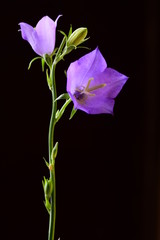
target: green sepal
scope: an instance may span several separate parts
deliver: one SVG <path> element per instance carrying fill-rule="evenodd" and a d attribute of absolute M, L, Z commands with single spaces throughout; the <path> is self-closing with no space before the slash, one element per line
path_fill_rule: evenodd
<path fill-rule="evenodd" d="M 31 60 L 28 66 L 28 71 L 30 69 L 33 62 L 39 59 L 42 59 L 42 57 L 35 57 L 35 58 Z"/>
<path fill-rule="evenodd" d="M 50 214 L 51 206 L 50 202 L 48 201 L 50 200 L 45 199 L 44 204 L 47 211 L 49 215 Z"/>
<path fill-rule="evenodd" d="M 69 120 L 71 120 L 77 111 L 78 110 L 73 107 L 75 106 L 73 106 L 70 116 Z"/>
<path fill-rule="evenodd" d="M 59 100 L 68 100 L 70 98 L 68 93 L 65 93 L 61 94 L 57 99 L 56 97 L 55 102 Z"/>
<path fill-rule="evenodd" d="M 54 164 L 54 162 L 57 156 L 58 150 L 58 142 L 56 142 L 54 147 L 53 148 L 51 155 L 52 164 Z"/>
<path fill-rule="evenodd" d="M 67 78 L 67 72 L 68 71 L 64 70 L 65 77 Z"/>
<path fill-rule="evenodd" d="M 42 181 L 43 188 L 44 190 L 45 198 L 50 199 L 53 189 L 53 185 L 51 179 L 46 179 L 44 176 L 44 179 Z"/>
<path fill-rule="evenodd" d="M 73 45 L 68 46 L 66 47 L 67 51 L 66 49 L 66 54 L 68 54 L 72 51 L 77 49 L 77 46 Z"/>
<path fill-rule="evenodd" d="M 43 159 L 47 167 L 49 168 L 49 164 L 47 160 L 43 157 Z"/>
<path fill-rule="evenodd" d="M 69 33 L 68 34 L 68 39 L 72 33 L 72 25 L 70 25 Z"/>
<path fill-rule="evenodd" d="M 67 36 L 63 31 L 59 30 L 59 31 L 67 40 Z"/>
<path fill-rule="evenodd" d="M 52 65 L 52 61 L 53 63 L 52 57 L 47 54 L 46 54 L 43 56 L 44 60 L 49 67 L 53 66 Z"/>
<path fill-rule="evenodd" d="M 50 77 L 48 73 L 48 69 L 46 69 L 46 75 L 48 86 L 51 91 L 52 88 L 52 82 Z"/>
<path fill-rule="evenodd" d="M 59 121 L 63 114 L 66 108 L 69 104 L 71 102 L 71 98 L 69 97 L 70 98 L 66 99 L 65 103 L 63 105 L 60 110 L 57 110 L 56 115 L 56 122 L 54 123 L 57 123 Z"/>

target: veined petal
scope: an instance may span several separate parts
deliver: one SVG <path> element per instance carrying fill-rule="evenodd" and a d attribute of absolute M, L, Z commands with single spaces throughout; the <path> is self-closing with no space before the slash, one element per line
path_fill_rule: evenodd
<path fill-rule="evenodd" d="M 100 81 L 105 81 L 106 85 L 106 88 L 101 90 L 105 91 L 106 96 L 109 98 L 115 98 L 119 93 L 124 85 L 128 79 L 128 77 L 111 68 L 106 68 L 102 75 L 102 80 Z"/>
<path fill-rule="evenodd" d="M 93 77 L 98 74 L 104 71 L 107 66 L 107 64 L 105 60 L 100 52 L 98 48 L 96 48 L 96 49 L 82 57 L 78 60 L 70 64 L 70 65 L 67 72 L 67 89 L 71 91 L 71 92 L 75 90 L 74 89 L 80 86 L 85 86 L 87 83 L 89 78 Z"/>
<path fill-rule="evenodd" d="M 98 49 L 97 49 L 86 55 L 70 65 L 67 74 L 67 90 L 74 104 L 74 108 L 85 111 L 86 113 L 93 114 L 108 113 L 113 114 L 113 108 L 115 103 L 114 99 L 118 94 L 127 80 L 128 77 L 111 68 L 107 68 L 106 62 L 101 54 Z"/>
<path fill-rule="evenodd" d="M 26 23 L 20 23 L 21 30 L 22 36 L 23 39 L 28 41 L 32 47 L 35 52 L 39 55 L 42 56 L 46 54 L 51 55 L 53 51 L 55 46 L 56 32 L 56 28 L 57 22 L 59 18 L 62 15 L 59 15 L 56 20 L 55 22 L 50 18 L 47 16 L 44 17 L 37 23 L 36 28 L 34 28 L 28 24 Z"/>
<path fill-rule="evenodd" d="M 34 28 L 30 25 L 26 23 L 22 22 L 19 24 L 21 29 L 21 34 L 23 39 L 28 41 L 33 49 L 35 51 L 37 39 L 36 32 Z"/>
<path fill-rule="evenodd" d="M 37 33 L 38 39 L 37 50 L 40 54 L 39 55 L 43 56 L 44 54 L 48 54 L 48 55 L 52 54 L 53 51 L 55 46 L 55 42 L 56 26 L 55 22 L 50 18 L 47 16 L 45 16 L 38 22 L 35 29 Z"/>
<path fill-rule="evenodd" d="M 71 97 L 72 101 L 73 99 L 74 107 L 77 109 L 84 111 L 89 114 L 100 114 L 104 113 L 113 114 L 114 103 L 115 103 L 114 99 L 108 98 L 104 95 L 97 95 L 93 96 L 88 96 L 82 103 L 78 102 L 74 96 Z"/>

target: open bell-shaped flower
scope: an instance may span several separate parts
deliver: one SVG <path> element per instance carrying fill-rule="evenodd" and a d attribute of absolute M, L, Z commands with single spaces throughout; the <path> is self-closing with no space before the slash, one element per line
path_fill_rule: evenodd
<path fill-rule="evenodd" d="M 127 81 L 128 77 L 111 68 L 107 68 L 107 64 L 105 60 L 97 47 L 95 50 L 89 53 L 82 57 L 78 60 L 70 64 L 70 65 L 67 71 L 67 90 L 74 104 L 74 109 L 79 109 L 87 113 L 91 114 L 95 114 L 106 113 L 113 114 L 113 109 L 115 101 L 115 98 L 121 90 L 126 81 Z"/>
<path fill-rule="evenodd" d="M 56 29 L 58 18 L 62 15 L 59 15 L 55 21 L 55 22 L 50 18 L 47 16 L 43 17 L 37 24 L 35 28 L 34 28 L 30 25 L 26 23 L 22 22 L 20 24 L 19 23 L 22 36 L 23 39 L 28 41 L 31 46 L 35 52 L 39 55 L 43 57 L 45 54 L 50 55 L 53 53 L 55 46 L 56 33 Z"/>

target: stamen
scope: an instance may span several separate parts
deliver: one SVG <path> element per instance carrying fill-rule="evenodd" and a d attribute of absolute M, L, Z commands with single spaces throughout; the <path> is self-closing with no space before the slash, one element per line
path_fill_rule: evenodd
<path fill-rule="evenodd" d="M 92 87 L 89 87 L 92 80 L 94 80 L 94 78 L 90 78 L 87 83 L 86 87 L 82 86 L 84 87 L 80 87 L 82 88 L 80 89 L 77 88 L 75 93 L 74 95 L 76 99 L 82 103 L 87 97 L 88 96 L 94 96 L 97 94 L 91 93 L 91 92 L 98 89 L 105 87 L 106 85 L 105 83 L 103 84 L 96 85 Z"/>
<path fill-rule="evenodd" d="M 102 88 L 106 86 L 106 84 L 101 84 L 90 88 L 88 88 L 88 92 L 90 92 L 96 90 L 100 88 Z"/>
<path fill-rule="evenodd" d="M 84 90 L 87 92 L 88 92 L 89 86 L 92 80 L 94 80 L 94 78 L 90 78 L 88 81 L 87 85 Z"/>

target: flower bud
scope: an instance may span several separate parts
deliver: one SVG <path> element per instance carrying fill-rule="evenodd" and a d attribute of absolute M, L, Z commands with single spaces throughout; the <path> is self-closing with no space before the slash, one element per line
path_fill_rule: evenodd
<path fill-rule="evenodd" d="M 85 37 L 86 37 L 88 32 L 87 28 L 85 28 L 81 27 L 81 28 L 76 29 L 70 36 L 67 41 L 67 47 L 73 46 L 76 47 L 85 41 Z"/>
<path fill-rule="evenodd" d="M 49 180 L 44 177 L 44 180 L 42 182 L 44 191 L 45 199 L 49 200 L 51 196 L 53 189 L 53 185 L 51 179 L 49 179 Z"/>

